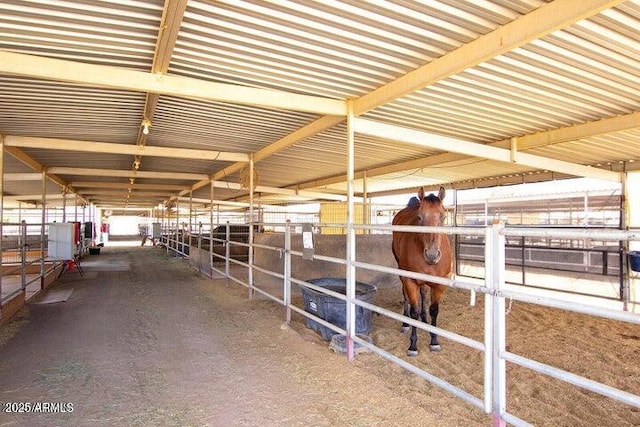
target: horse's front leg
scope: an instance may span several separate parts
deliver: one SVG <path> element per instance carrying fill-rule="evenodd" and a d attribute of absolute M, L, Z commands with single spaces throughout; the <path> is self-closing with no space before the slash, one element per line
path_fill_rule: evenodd
<path fill-rule="evenodd" d="M 407 351 L 407 356 L 417 356 L 418 354 L 417 343 L 418 339 L 417 334 L 417 327 L 413 326 L 411 328 L 410 345 Z M 417 304 L 410 304 L 410 317 L 415 320 L 418 320 L 419 314 Z"/>
<path fill-rule="evenodd" d="M 403 293 L 405 298 L 404 315 L 416 320 L 418 320 L 420 314 L 419 311 L 419 307 L 420 297 L 418 284 L 414 281 L 405 277 L 402 278 L 403 286 Z M 407 356 L 415 356 L 418 354 L 417 345 L 417 328 L 413 325 L 411 328 L 410 343 L 409 349 L 407 351 Z M 403 328 L 408 327 L 408 323 L 403 323 Z"/>
<path fill-rule="evenodd" d="M 437 319 L 439 311 L 439 302 L 446 289 L 446 286 L 440 284 L 431 286 L 431 292 L 430 290 L 431 299 L 431 303 L 429 307 L 429 312 L 431 319 L 431 325 L 435 327 L 437 326 Z M 430 332 L 430 350 L 436 352 L 441 351 L 441 347 L 439 343 L 437 334 L 433 332 Z"/>
<path fill-rule="evenodd" d="M 432 303 L 429 307 L 429 312 L 431 319 L 431 325 L 435 327 L 437 323 L 437 318 L 439 310 L 439 303 L 435 302 L 437 303 Z M 433 332 L 430 332 L 430 350 L 436 352 L 441 351 L 441 347 L 439 343 L 437 334 Z"/>
<path fill-rule="evenodd" d="M 409 317 L 410 315 L 410 307 L 408 302 L 405 297 L 403 312 L 403 315 Z M 410 329 L 408 323 L 404 322 L 403 321 L 401 328 L 402 333 L 408 333 Z"/>
<path fill-rule="evenodd" d="M 420 318 L 422 322 L 427 323 L 426 300 L 426 286 L 420 286 Z"/>
<path fill-rule="evenodd" d="M 408 285 L 404 283 L 404 279 L 402 277 L 401 279 L 403 282 L 403 287 L 402 285 L 404 301 L 403 306 L 403 315 L 407 317 L 411 316 L 410 315 L 410 311 L 409 298 L 406 291 L 406 288 Z M 404 322 L 403 321 L 401 328 L 401 332 L 405 334 L 409 332 L 409 327 L 408 323 Z"/>

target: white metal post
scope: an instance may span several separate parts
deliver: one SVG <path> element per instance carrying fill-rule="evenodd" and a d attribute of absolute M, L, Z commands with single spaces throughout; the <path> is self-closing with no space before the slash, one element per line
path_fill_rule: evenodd
<path fill-rule="evenodd" d="M 629 241 L 625 240 L 619 241 L 620 255 L 620 259 L 619 266 L 620 270 L 619 275 L 619 286 L 620 298 L 623 303 L 623 310 L 628 311 L 630 299 L 630 292 L 631 272 L 628 260 L 628 253 L 630 248 Z M 621 183 L 621 206 L 620 219 L 619 221 L 621 230 L 629 230 L 630 220 L 630 208 L 629 201 L 627 173 L 621 174 L 622 178 Z"/>
<path fill-rule="evenodd" d="M 21 262 L 21 287 L 23 292 L 26 292 L 26 281 L 27 277 L 26 270 L 27 246 L 27 227 L 26 220 L 21 220 L 20 230 L 21 242 L 20 246 Z"/>
<path fill-rule="evenodd" d="M 215 180 L 211 179 L 210 186 L 210 206 L 209 213 L 210 225 L 209 230 L 210 228 L 209 235 L 209 265 L 211 277 L 213 277 L 214 268 L 213 251 L 214 244 L 213 235 L 213 228 L 214 230 L 213 223 L 214 223 L 213 219 L 214 207 L 213 203 L 214 199 L 214 181 Z"/>
<path fill-rule="evenodd" d="M 41 173 L 41 202 L 42 206 L 41 215 L 41 244 L 40 246 L 41 250 L 40 273 L 41 289 L 45 289 L 45 239 L 46 213 L 46 172 L 43 170 Z"/>
<path fill-rule="evenodd" d="M 228 221 L 226 222 L 225 239 L 225 277 L 228 279 L 230 276 L 230 243 L 229 245 L 230 239 L 230 222 Z"/>
<path fill-rule="evenodd" d="M 366 225 L 370 225 L 370 202 L 368 194 L 368 182 L 367 171 L 365 170 L 362 177 L 363 184 L 362 195 L 362 223 Z M 365 229 L 363 234 L 370 234 L 370 229 Z"/>
<path fill-rule="evenodd" d="M 348 360 L 353 360 L 355 356 L 354 341 L 353 339 L 356 334 L 356 307 L 354 303 L 356 296 L 355 287 L 356 289 L 356 271 L 353 263 L 355 260 L 355 229 L 353 225 L 354 217 L 354 180 L 355 158 L 354 147 L 355 143 L 353 123 L 354 116 L 353 109 L 353 103 L 350 99 L 347 103 L 348 110 L 347 119 L 347 149 L 348 153 L 347 176 L 347 231 L 346 254 L 346 329 L 347 335 L 346 340 L 347 354 Z"/>
<path fill-rule="evenodd" d="M 189 223 L 187 231 L 189 240 L 188 239 L 188 243 L 189 247 L 191 244 L 192 226 L 193 220 L 193 190 L 190 190 L 189 195 Z"/>
<path fill-rule="evenodd" d="M 502 416 L 506 411 L 506 361 L 501 357 L 506 348 L 506 328 L 505 299 L 501 294 L 505 278 L 505 237 L 501 232 L 504 227 L 501 223 L 490 226 L 486 229 L 485 240 L 485 279 L 487 287 L 492 291 L 486 297 L 492 300 L 490 309 L 492 316 L 490 325 L 485 324 L 485 331 L 490 326 L 491 332 L 485 335 L 485 344 L 489 344 L 485 357 L 490 357 L 491 361 L 490 371 L 492 387 L 491 391 L 493 422 L 493 427 L 504 427 L 506 423 Z M 485 370 L 489 369 L 485 359 Z M 486 335 L 490 336 L 491 342 L 489 343 Z M 485 321 L 490 320 L 485 316 Z M 487 379 L 485 376 L 485 385 Z"/>
<path fill-rule="evenodd" d="M 283 269 L 284 277 L 284 289 L 283 293 L 286 310 L 286 322 L 290 324 L 291 318 L 291 307 L 290 309 L 291 301 L 291 221 L 286 219 L 284 242 L 284 265 Z"/>
<path fill-rule="evenodd" d="M 66 199 L 67 191 L 68 191 L 66 187 L 63 187 L 61 191 L 62 192 L 63 200 L 62 199 L 63 204 L 62 217 L 62 221 L 63 223 L 66 222 Z"/>
<path fill-rule="evenodd" d="M 249 163 L 249 226 L 248 245 L 249 243 L 248 252 L 248 261 L 249 267 L 248 274 L 249 294 L 249 298 L 253 300 L 254 292 L 253 265 L 253 260 L 254 226 L 254 211 L 253 207 L 254 203 L 254 157 L 251 153 Z"/>
<path fill-rule="evenodd" d="M 202 240 L 203 226 L 202 222 L 199 222 L 198 228 L 199 227 L 197 243 L 198 249 L 198 261 L 197 259 L 198 266 L 198 270 L 201 274 L 202 272 L 202 268 L 201 264 L 202 256 Z"/>
<path fill-rule="evenodd" d="M 4 218 L 2 216 L 4 204 L 4 141 L 4 136 L 0 133 L 0 270 L 2 269 L 3 247 L 2 243 L 3 229 Z M 0 273 L 0 316 L 2 313 L 2 302 L 1 300 L 3 275 Z"/>
<path fill-rule="evenodd" d="M 483 392 L 484 409 L 486 413 L 492 413 L 493 407 L 493 370 L 494 362 L 493 353 L 494 335 L 493 322 L 495 306 L 494 305 L 495 299 L 493 296 L 495 292 L 493 281 L 494 277 L 493 269 L 494 265 L 490 260 L 492 259 L 493 243 L 491 233 L 491 228 L 485 227 L 485 285 L 489 290 L 484 299 L 484 341 L 483 368 L 484 371 L 483 380 L 484 387 Z"/>
<path fill-rule="evenodd" d="M 180 207 L 180 203 L 178 198 L 176 198 L 176 212 L 175 245 L 175 249 L 176 251 L 175 256 L 178 256 L 178 253 L 182 251 L 181 236 L 180 238 L 181 232 L 180 217 L 179 211 Z"/>

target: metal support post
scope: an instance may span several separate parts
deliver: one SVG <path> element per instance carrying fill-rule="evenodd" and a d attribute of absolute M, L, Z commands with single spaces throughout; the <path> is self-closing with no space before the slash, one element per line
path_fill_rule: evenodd
<path fill-rule="evenodd" d="M 21 266 L 21 288 L 24 293 L 26 290 L 27 274 L 26 276 L 27 254 L 27 250 L 28 246 L 27 241 L 27 227 L 26 220 L 22 220 L 20 228 L 20 244 Z"/>
<path fill-rule="evenodd" d="M 346 273 L 346 330 L 347 334 L 346 338 L 347 356 L 350 361 L 355 358 L 354 338 L 356 334 L 356 306 L 354 302 L 356 298 L 356 270 L 353 264 L 355 260 L 355 242 L 354 215 L 354 193 L 355 161 L 355 151 L 354 149 L 355 141 L 353 125 L 354 114 L 353 109 L 353 103 L 350 99 L 347 103 L 348 108 L 347 121 L 347 186 L 347 212 Z"/>
<path fill-rule="evenodd" d="M 291 301 L 291 221 L 286 219 L 284 242 L 284 264 L 283 268 L 284 278 L 284 288 L 283 293 L 286 312 L 286 322 L 290 324 L 291 318 L 291 307 L 290 309 Z"/>
<path fill-rule="evenodd" d="M 491 392 L 493 423 L 493 427 L 502 427 L 507 426 L 503 416 L 506 411 L 506 361 L 501 357 L 506 348 L 506 326 L 505 299 L 501 294 L 505 278 L 505 237 L 501 232 L 504 227 L 504 224 L 494 224 L 486 229 L 485 240 L 485 279 L 486 285 L 491 291 L 486 298 L 492 300 L 489 310 L 493 316 L 489 324 L 485 324 L 485 328 L 491 328 L 490 334 L 484 334 L 490 336 L 491 342 L 485 342 L 486 346 L 485 357 L 489 357 L 491 361 L 490 374 L 492 387 Z M 484 369 L 488 369 L 487 362 Z M 490 321 L 486 317 L 484 321 Z"/>
<path fill-rule="evenodd" d="M 226 222 L 225 239 L 225 275 L 227 279 L 230 277 L 230 260 L 229 262 L 230 256 L 230 222 L 228 221 Z"/>

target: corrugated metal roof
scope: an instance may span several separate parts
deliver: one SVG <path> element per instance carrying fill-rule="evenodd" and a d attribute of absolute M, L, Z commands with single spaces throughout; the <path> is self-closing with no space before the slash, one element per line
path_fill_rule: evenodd
<path fill-rule="evenodd" d="M 56 184 L 48 186 L 54 194 L 64 185 L 99 206 L 121 207 L 139 200 L 150 207 L 168 201 L 167 194 L 208 198 L 210 178 L 216 180 L 216 199 L 245 199 L 248 191 L 239 187 L 246 163 L 183 155 L 189 150 L 254 155 L 260 194 L 280 194 L 273 199 L 297 200 L 290 191 L 346 193 L 347 149 L 346 120 L 307 111 L 322 111 L 320 100 L 352 100 L 357 117 L 423 132 L 425 145 L 358 132 L 355 136 L 356 191 L 375 195 L 418 187 L 444 185 L 459 188 L 551 179 L 575 174 L 580 168 L 497 161 L 489 155 L 459 153 L 457 140 L 507 149 L 514 137 L 521 152 L 612 171 L 637 169 L 640 151 L 640 1 L 436 0 L 429 1 L 397 0 L 370 2 L 351 0 L 320 2 L 279 0 L 157 1 L 85 0 L 81 1 L 7 0 L 0 3 L 0 134 L 6 138 L 5 174 L 46 168 Z M 7 180 L 2 189 L 7 196 L 33 195 L 40 183 Z M 428 146 L 438 135 L 454 138 L 448 148 Z M 145 154 L 145 148 L 181 149 L 163 154 L 164 158 Z M 104 183 L 111 183 L 123 197 L 105 193 Z M 22 54 L 43 58 L 38 69 Z M 248 87 L 271 90 L 242 96 Z M 149 135 L 142 134 L 143 119 L 151 124 Z M 197 84 L 202 88 L 196 94 L 185 90 Z M 80 64 L 98 65 L 88 72 Z M 136 155 L 123 149 L 136 145 Z M 59 149 L 70 140 L 72 149 Z M 293 95 L 310 96 L 302 102 Z M 169 82 L 163 75 L 179 78 Z"/>

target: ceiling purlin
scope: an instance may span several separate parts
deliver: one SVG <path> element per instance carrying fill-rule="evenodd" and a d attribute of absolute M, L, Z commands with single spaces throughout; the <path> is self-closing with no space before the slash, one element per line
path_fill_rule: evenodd
<path fill-rule="evenodd" d="M 64 175 L 94 176 L 111 177 L 130 177 L 130 170 L 101 169 L 84 168 L 62 167 L 49 167 L 48 171 L 55 174 Z M 168 172 L 142 171 L 138 171 L 138 178 L 162 179 L 166 179 L 186 181 L 198 181 L 207 178 L 207 174 Z"/>
<path fill-rule="evenodd" d="M 407 94 L 414 92 L 460 72 L 524 45 L 535 40 L 613 7 L 626 0 L 583 0 L 578 2 L 574 1 L 556 1 L 548 3 L 458 48 L 451 52 L 416 69 L 370 92 L 354 101 L 354 114 L 358 116 Z"/>
<path fill-rule="evenodd" d="M 27 148 L 38 148 L 42 149 L 115 154 L 130 154 L 172 158 L 191 159 L 219 160 L 224 161 L 248 161 L 248 155 L 240 153 L 193 149 L 165 147 L 144 147 L 127 144 L 123 144 L 48 138 L 31 137 L 7 135 L 5 138 L 5 146 Z"/>
<path fill-rule="evenodd" d="M 127 189 L 131 186 L 134 190 L 139 189 L 174 191 L 182 191 L 185 187 L 180 185 L 164 184 L 146 184 L 136 183 L 132 185 L 128 183 L 101 182 L 99 181 L 72 181 L 71 185 L 76 188 L 81 188 L 85 187 L 92 188 L 123 188 Z"/>

